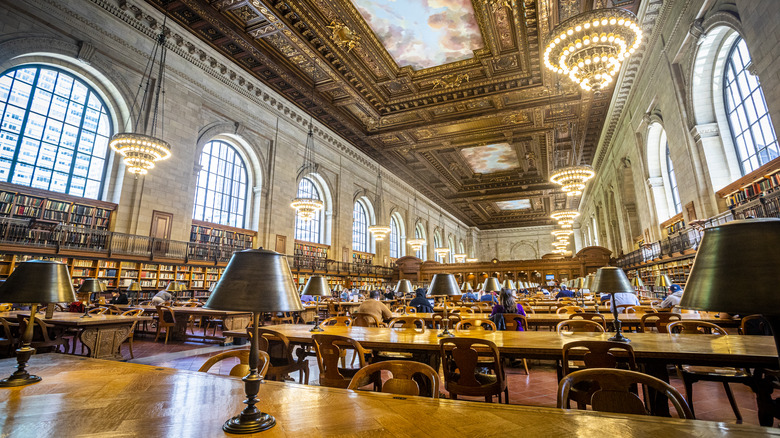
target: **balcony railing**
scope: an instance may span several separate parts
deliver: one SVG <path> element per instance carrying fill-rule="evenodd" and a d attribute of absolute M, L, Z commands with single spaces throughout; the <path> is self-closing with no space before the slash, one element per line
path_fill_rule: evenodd
<path fill-rule="evenodd" d="M 71 225 L 43 223 L 32 220 L 13 218 L 0 218 L 0 244 L 29 247 L 33 253 L 36 248 L 58 253 L 64 250 L 97 253 L 107 257 L 118 256 L 147 257 L 151 260 L 160 259 L 168 259 L 181 260 L 185 263 L 192 261 L 228 262 L 234 252 L 244 249 L 227 245 L 178 241 L 85 228 Z M 393 268 L 366 264 L 347 263 L 319 258 L 287 255 L 292 270 L 296 271 L 317 272 L 342 275 L 392 277 Z"/>

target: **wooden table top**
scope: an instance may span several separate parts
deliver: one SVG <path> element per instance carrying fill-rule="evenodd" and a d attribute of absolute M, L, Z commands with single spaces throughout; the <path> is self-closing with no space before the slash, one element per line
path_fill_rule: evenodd
<path fill-rule="evenodd" d="M 82 318 L 83 313 L 65 312 L 55 312 L 52 318 L 44 318 L 44 314 L 40 313 L 36 313 L 36 319 L 40 319 L 44 321 L 48 324 L 64 326 L 84 326 L 107 325 L 126 322 L 143 321 L 150 321 L 153 319 L 146 314 L 139 316 L 103 315 L 93 315 L 89 318 Z M 29 311 L 11 311 L 9 312 L 0 312 L 0 317 L 5 318 L 12 321 L 16 321 L 18 314 L 29 316 Z"/>
<path fill-rule="evenodd" d="M 228 316 L 247 315 L 251 315 L 251 312 L 239 311 L 229 311 L 209 309 L 198 307 L 172 306 L 174 307 L 169 307 L 176 313 L 204 316 Z M 117 307 L 123 310 L 130 310 L 136 308 L 144 309 L 145 314 L 156 314 L 157 310 L 155 306 L 136 306 L 122 305 Z"/>
<path fill-rule="evenodd" d="M 230 437 L 221 430 L 222 422 L 243 410 L 244 386 L 240 379 L 182 370 L 53 354 L 32 356 L 28 369 L 44 379 L 38 384 L 0 390 L 0 416 L 3 420 L 3 436 L 114 437 Z M 492 432 L 502 436 L 544 436 L 553 433 L 562 436 L 675 436 L 722 437 L 780 436 L 780 430 L 755 426 L 643 416 L 622 415 L 596 412 L 413 397 L 313 386 L 266 381 L 260 387 L 258 408 L 274 416 L 277 424 L 272 429 L 246 437 L 341 436 L 379 437 L 396 436 L 484 436 Z M 16 360 L 3 358 L 0 362 L 0 374 L 8 375 L 15 369 Z"/>
<path fill-rule="evenodd" d="M 718 313 L 712 312 L 700 312 L 699 314 L 691 313 L 685 313 L 680 315 L 683 320 L 690 320 L 710 322 L 720 325 L 732 325 L 739 324 L 739 320 L 725 319 L 717 317 Z M 557 324 L 558 322 L 568 320 L 570 315 L 550 313 L 534 313 L 525 315 L 530 325 L 541 324 Z M 409 313 L 405 315 L 401 313 L 393 313 L 393 317 L 408 316 L 417 316 L 427 322 L 432 320 L 434 313 Z M 641 320 L 641 316 L 636 314 L 620 314 L 619 317 L 622 322 L 638 324 Z M 465 318 L 489 319 L 490 313 L 461 313 L 460 316 Z M 607 322 L 612 322 L 614 318 L 611 313 L 602 313 Z"/>
<path fill-rule="evenodd" d="M 772 337 L 732 335 L 722 336 L 694 335 L 676 335 L 653 333 L 627 333 L 638 361 L 655 361 L 668 363 L 709 364 L 744 366 L 777 366 L 777 351 Z M 495 331 L 453 330 L 457 337 L 465 337 L 485 339 L 494 342 L 502 353 L 519 355 L 528 358 L 559 359 L 564 344 L 579 340 L 597 340 L 604 341 L 613 336 L 612 333 L 558 333 L 547 331 Z M 344 327 L 328 326 L 320 333 L 347 336 L 359 341 L 365 348 L 399 351 L 435 351 L 439 349 L 439 330 L 394 329 L 370 327 Z M 311 343 L 311 325 L 285 325 L 264 326 L 281 333 L 293 342 L 305 344 Z M 225 332 L 225 336 L 246 337 L 246 332 Z"/>

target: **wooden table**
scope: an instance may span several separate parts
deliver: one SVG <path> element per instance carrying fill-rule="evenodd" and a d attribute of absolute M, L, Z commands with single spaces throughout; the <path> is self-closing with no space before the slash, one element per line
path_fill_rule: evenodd
<path fill-rule="evenodd" d="M 152 366 L 47 354 L 33 356 L 27 369 L 44 379 L 39 383 L 21 387 L 0 389 L 0 414 L 3 436 L 112 437 L 228 437 L 221 429 L 222 423 L 243 409 L 244 391 L 243 382 L 235 378 Z M 463 437 L 495 435 L 506 436 L 599 436 L 639 437 L 654 436 L 739 437 L 780 436 L 780 430 L 746 425 L 569 410 L 413 397 L 266 381 L 260 388 L 258 408 L 274 416 L 277 424 L 270 430 L 246 437 L 340 436 L 371 437 L 408 436 Z M 4 359 L 0 361 L 0 375 L 8 375 L 15 369 L 16 360 Z"/>
<path fill-rule="evenodd" d="M 44 314 L 36 314 L 36 318 L 43 320 L 46 324 L 63 328 L 79 328 L 79 339 L 89 351 L 89 357 L 121 360 L 125 359 L 120 352 L 120 346 L 129 336 L 133 323 L 143 321 L 152 321 L 149 315 L 136 316 L 104 315 L 93 315 L 89 318 L 82 318 L 82 313 L 60 312 L 55 312 L 52 318 L 43 318 Z M 0 312 L 0 317 L 15 321 L 18 313 L 29 317 L 29 312 L 18 311 Z"/>
<path fill-rule="evenodd" d="M 224 335 L 224 331 L 244 329 L 251 321 L 251 312 L 242 312 L 207 309 L 200 307 L 192 307 L 174 306 L 176 307 L 169 307 L 173 310 L 176 323 L 171 334 L 175 340 L 184 340 L 192 338 L 200 340 L 215 340 L 221 343 L 227 343 L 232 342 L 232 337 Z M 214 318 L 223 320 L 223 336 L 210 336 L 205 334 L 205 329 L 203 335 L 198 335 L 190 334 L 186 331 L 189 319 L 189 316 Z M 155 306 L 117 306 L 123 310 L 127 310 L 135 308 L 140 308 L 144 309 L 145 314 L 154 315 L 158 314 Z"/>

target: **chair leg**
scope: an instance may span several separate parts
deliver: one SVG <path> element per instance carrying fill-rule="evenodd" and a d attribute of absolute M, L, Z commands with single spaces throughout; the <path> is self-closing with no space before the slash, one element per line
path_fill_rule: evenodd
<path fill-rule="evenodd" d="M 685 387 L 686 399 L 693 414 L 695 417 L 694 406 L 692 400 L 693 384 L 693 380 L 687 377 L 683 373 L 683 380 Z"/>
<path fill-rule="evenodd" d="M 742 424 L 742 417 L 735 399 L 732 391 L 728 382 L 724 381 L 723 383 L 728 399 L 736 418 L 738 424 Z"/>
<path fill-rule="evenodd" d="M 166 327 L 165 334 L 165 339 L 164 344 L 167 345 L 169 335 L 170 327 Z"/>
<path fill-rule="evenodd" d="M 129 343 L 128 346 L 131 357 L 131 359 L 134 359 L 133 346 L 133 335 L 131 335 L 129 339 Z"/>
<path fill-rule="evenodd" d="M 157 328 L 156 335 L 154 341 L 155 342 L 157 342 L 161 332 L 161 328 L 159 324 L 158 323 Z"/>
<path fill-rule="evenodd" d="M 522 359 L 524 368 L 525 370 L 526 375 L 530 375 L 528 367 L 527 361 L 526 359 Z"/>

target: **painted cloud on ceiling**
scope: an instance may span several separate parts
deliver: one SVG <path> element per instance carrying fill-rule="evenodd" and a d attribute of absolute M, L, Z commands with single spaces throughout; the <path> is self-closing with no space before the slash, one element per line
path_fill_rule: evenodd
<path fill-rule="evenodd" d="M 356 7 L 393 58 L 401 66 L 408 65 L 418 70 L 474 57 L 473 51 L 484 46 L 474 15 L 474 11 L 470 0 L 352 0 Z"/>
<path fill-rule="evenodd" d="M 500 201 L 496 202 L 497 207 L 502 210 L 510 210 L 531 209 L 531 203 L 529 199 L 517 199 L 519 200 L 504 201 Z"/>
<path fill-rule="evenodd" d="M 497 144 L 467 148 L 460 151 L 465 160 L 474 172 L 484 174 L 510 170 L 519 167 L 517 156 L 513 148 L 506 142 Z"/>

